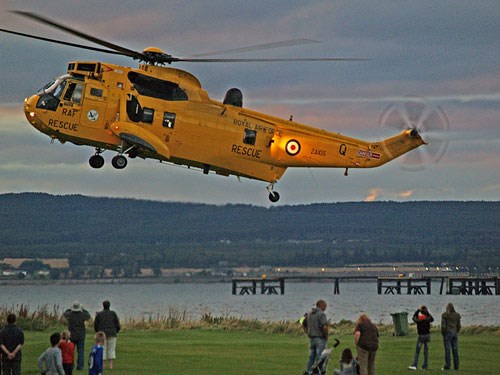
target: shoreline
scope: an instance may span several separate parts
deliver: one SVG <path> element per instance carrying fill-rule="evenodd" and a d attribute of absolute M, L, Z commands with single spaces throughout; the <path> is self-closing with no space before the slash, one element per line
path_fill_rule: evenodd
<path fill-rule="evenodd" d="M 363 311 L 368 312 L 374 322 L 392 323 L 391 313 L 406 312 L 411 315 L 417 306 L 424 304 L 438 316 L 446 302 L 451 302 L 460 307 L 464 325 L 500 326 L 498 298 L 491 296 L 438 295 L 439 289 L 433 288 L 434 295 L 377 295 L 376 282 L 346 282 L 340 285 L 340 294 L 334 294 L 334 284 L 329 282 L 302 283 L 295 280 L 287 285 L 284 295 L 264 295 L 259 292 L 255 295 L 233 295 L 230 281 L 218 279 L 206 283 L 162 283 L 155 279 L 141 279 L 142 283 L 127 284 L 127 279 L 113 280 L 105 280 L 99 284 L 88 280 L 81 280 L 77 283 L 67 283 L 67 279 L 56 283 L 50 282 L 30 284 L 22 283 L 0 287 L 2 294 L 1 303 L 8 311 L 22 305 L 32 311 L 45 306 L 50 312 L 55 307 L 62 308 L 70 306 L 73 301 L 77 300 L 83 303 L 89 311 L 99 311 L 102 298 L 111 300 L 115 309 L 124 318 L 141 319 L 185 312 L 192 318 L 198 319 L 208 313 L 213 316 L 227 317 L 231 316 L 264 321 L 278 321 L 285 320 L 294 321 L 302 316 L 318 298 L 324 298 L 329 301 L 334 321 L 352 320 Z"/>
<path fill-rule="evenodd" d="M 230 283 L 233 278 L 221 279 L 207 278 L 199 279 L 172 277 L 161 277 L 157 278 L 151 277 L 143 277 L 139 278 L 117 278 L 95 279 L 65 279 L 53 280 L 49 279 L 41 280 L 0 280 L 0 286 L 16 286 L 39 285 L 103 285 L 140 284 L 193 284 L 216 283 Z"/>
<path fill-rule="evenodd" d="M 113 277 L 107 276 L 103 278 L 83 278 L 79 279 L 69 278 L 52 279 L 48 278 L 27 278 L 23 279 L 11 278 L 0 278 L 0 286 L 39 285 L 90 285 L 151 284 L 198 284 L 231 283 L 233 279 L 274 279 L 285 278 L 287 283 L 306 283 L 310 282 L 325 283 L 333 283 L 333 279 L 338 277 L 341 283 L 376 282 L 377 277 L 412 278 L 418 279 L 423 277 L 435 280 L 445 277 L 466 277 L 471 275 L 461 272 L 423 272 L 419 269 L 401 270 L 390 272 L 386 270 L 378 270 L 374 272 L 331 272 L 327 272 L 310 269 L 301 268 L 300 271 L 287 272 L 249 273 L 242 277 L 243 271 L 233 275 L 222 274 L 212 275 L 186 274 L 185 270 L 172 270 L 160 277 L 148 275 L 136 277 Z M 491 277 L 500 277 L 492 274 Z"/>

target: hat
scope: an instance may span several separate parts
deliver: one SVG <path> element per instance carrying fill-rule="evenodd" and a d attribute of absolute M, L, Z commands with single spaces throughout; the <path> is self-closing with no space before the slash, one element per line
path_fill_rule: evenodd
<path fill-rule="evenodd" d="M 82 305 L 77 301 L 74 301 L 71 308 L 71 311 L 76 312 L 81 312 L 83 309 Z"/>

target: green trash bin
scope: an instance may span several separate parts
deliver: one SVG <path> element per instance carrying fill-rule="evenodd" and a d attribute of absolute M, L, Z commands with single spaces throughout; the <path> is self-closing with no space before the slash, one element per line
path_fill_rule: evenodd
<path fill-rule="evenodd" d="M 409 334 L 408 321 L 408 313 L 406 312 L 396 312 L 398 313 L 393 313 L 391 314 L 393 321 L 394 330 L 393 335 L 396 336 L 405 336 Z"/>

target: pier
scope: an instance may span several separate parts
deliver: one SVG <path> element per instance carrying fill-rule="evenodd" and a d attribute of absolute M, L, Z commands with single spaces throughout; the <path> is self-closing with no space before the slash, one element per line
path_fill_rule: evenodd
<path fill-rule="evenodd" d="M 500 295 L 500 277 L 442 277 L 441 279 L 440 294 L 447 293 L 445 294 L 462 295 Z"/>
<path fill-rule="evenodd" d="M 401 294 L 416 295 L 431 294 L 431 278 L 429 277 L 416 278 L 404 277 L 377 277 L 377 294 Z"/>
<path fill-rule="evenodd" d="M 257 294 L 258 289 L 260 290 L 260 294 L 267 295 L 277 295 L 279 294 L 284 295 L 285 291 L 285 282 L 284 278 L 243 278 L 239 279 L 232 279 L 232 295 L 253 295 Z"/>
<path fill-rule="evenodd" d="M 296 275 L 290 276 L 274 278 L 236 278 L 232 279 L 232 295 L 253 295 L 257 294 L 270 295 L 285 295 L 285 280 L 289 280 L 311 282 L 320 282 L 329 281 L 333 284 L 332 293 L 335 295 L 340 294 L 340 281 L 377 281 L 377 294 L 394 295 L 430 295 L 432 288 L 432 281 L 440 281 L 440 294 L 470 295 L 500 295 L 500 277 L 496 276 L 475 277 L 463 276 L 441 276 L 433 277 L 429 276 L 417 277 L 385 277 L 364 275 L 362 276 L 326 276 L 322 275 L 316 276 L 302 276 Z"/>
<path fill-rule="evenodd" d="M 340 294 L 340 280 L 375 280 L 377 277 L 367 276 L 286 276 L 288 277 L 270 278 L 236 278 L 232 279 L 232 295 L 256 295 L 260 290 L 260 294 L 275 295 L 285 295 L 285 280 L 292 280 L 312 282 L 317 281 L 331 280 L 333 284 L 333 295 Z"/>

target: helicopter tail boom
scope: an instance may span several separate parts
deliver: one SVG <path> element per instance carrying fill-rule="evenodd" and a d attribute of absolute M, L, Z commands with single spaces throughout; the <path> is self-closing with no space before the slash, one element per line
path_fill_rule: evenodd
<path fill-rule="evenodd" d="M 415 129 L 409 129 L 393 137 L 377 142 L 370 142 L 338 135 L 331 135 L 331 139 L 320 139 L 313 137 L 308 139 L 297 134 L 289 134 L 275 142 L 273 164 L 288 167 L 348 168 L 372 168 L 380 166 L 426 143 Z"/>

